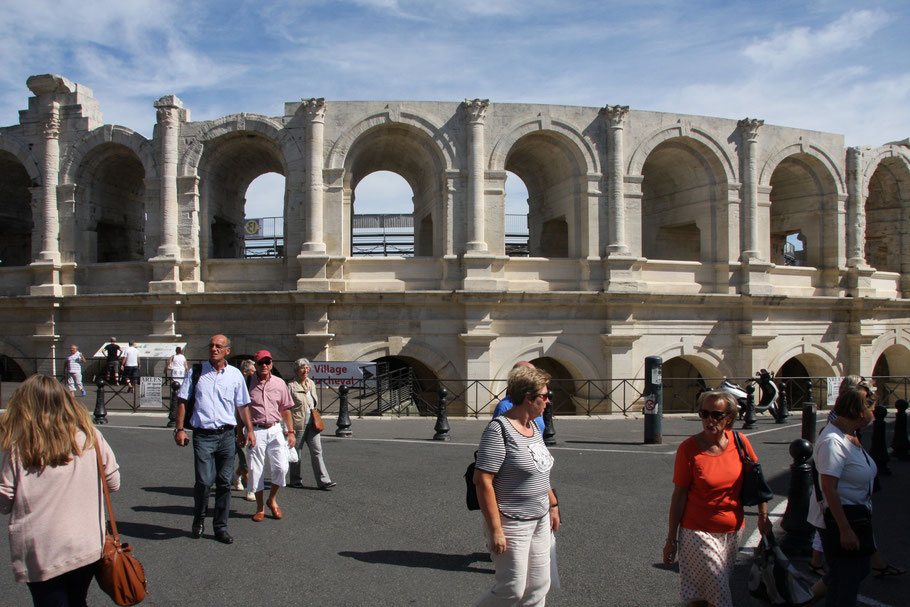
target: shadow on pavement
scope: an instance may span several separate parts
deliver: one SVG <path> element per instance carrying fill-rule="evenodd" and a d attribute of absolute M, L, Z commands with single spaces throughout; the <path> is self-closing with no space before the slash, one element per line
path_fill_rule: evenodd
<path fill-rule="evenodd" d="M 345 551 L 337 553 L 342 556 L 356 559 L 360 561 L 375 564 L 382 564 L 435 569 L 459 572 L 494 573 L 492 569 L 472 567 L 472 563 L 481 561 L 490 562 L 489 554 L 477 552 L 468 555 L 433 553 L 417 551 L 397 550 L 375 550 L 377 551 L 361 552 Z"/>
<path fill-rule="evenodd" d="M 118 532 L 123 536 L 140 539 L 155 540 L 167 540 L 174 539 L 178 537 L 185 537 L 190 534 L 187 530 L 142 523 L 138 523 L 123 521 L 117 521 Z"/>
<path fill-rule="evenodd" d="M 164 486 L 162 487 L 143 487 L 142 490 L 154 493 L 160 493 L 180 497 L 193 498 L 193 486 L 172 487 L 168 486 Z"/>

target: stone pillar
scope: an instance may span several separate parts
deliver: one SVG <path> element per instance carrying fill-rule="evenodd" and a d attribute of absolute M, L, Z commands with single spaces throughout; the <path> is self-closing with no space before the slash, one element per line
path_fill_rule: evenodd
<path fill-rule="evenodd" d="M 307 180 L 308 205 L 306 215 L 305 240 L 300 251 L 304 254 L 310 253 L 325 254 L 326 250 L 323 233 L 323 201 L 324 187 L 323 180 L 324 158 L 324 130 L 326 106 L 324 98 L 312 98 L 303 100 L 303 107 L 307 120 L 307 151 L 308 155 Z"/>
<path fill-rule="evenodd" d="M 484 161 L 485 157 L 484 126 L 485 115 L 489 105 L 489 100 L 483 99 L 466 100 L 463 103 L 469 127 L 468 176 L 468 207 L 469 211 L 468 236 L 466 247 L 466 252 L 487 253 L 484 229 L 485 213 L 484 205 L 485 173 Z"/>
<path fill-rule="evenodd" d="M 744 228 L 742 243 L 741 261 L 745 263 L 751 260 L 759 260 L 761 257 L 758 239 L 758 177 L 756 164 L 758 131 L 765 121 L 756 119 L 744 118 L 737 123 L 742 132 L 741 165 L 743 189 L 742 203 L 743 207 L 741 214 Z"/>
<path fill-rule="evenodd" d="M 606 117 L 609 129 L 607 142 L 609 159 L 608 196 L 608 238 L 606 255 L 628 255 L 629 248 L 626 242 L 625 226 L 624 171 L 623 130 L 625 117 L 629 110 L 629 106 L 607 105 L 600 112 Z"/>
<path fill-rule="evenodd" d="M 180 292 L 180 276 L 179 265 L 181 254 L 178 240 L 179 210 L 177 180 L 178 146 L 181 122 L 183 118 L 182 103 L 176 96 L 169 95 L 161 98 L 153 103 L 157 111 L 157 127 L 156 139 L 160 146 L 159 150 L 161 182 L 160 188 L 161 228 L 162 238 L 155 257 L 150 260 L 153 267 L 154 280 L 149 283 L 149 292 Z"/>
<path fill-rule="evenodd" d="M 62 295 L 59 283 L 59 268 L 61 259 L 59 249 L 59 216 L 57 204 L 57 190 L 59 174 L 59 156 L 60 114 L 59 103 L 53 99 L 48 105 L 48 112 L 43 127 L 43 152 L 42 175 L 43 186 L 40 227 L 41 247 L 36 260 L 31 265 L 35 275 L 35 284 L 30 289 L 30 295 Z"/>
<path fill-rule="evenodd" d="M 865 259 L 865 233 L 866 229 L 865 196 L 863 189 L 863 152 L 859 147 L 847 148 L 846 159 L 847 198 L 846 225 L 846 284 L 849 294 L 854 297 L 864 297 L 873 296 L 875 291 L 870 282 L 875 270 L 868 265 Z"/>

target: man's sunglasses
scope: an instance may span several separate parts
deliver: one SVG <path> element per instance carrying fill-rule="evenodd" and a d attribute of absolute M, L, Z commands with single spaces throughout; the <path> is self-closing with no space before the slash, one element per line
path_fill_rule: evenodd
<path fill-rule="evenodd" d="M 702 419 L 706 419 L 709 417 L 718 422 L 728 416 L 728 413 L 719 411 L 711 411 L 700 409 L 698 412 L 698 416 Z"/>
<path fill-rule="evenodd" d="M 270 359 L 262 359 L 255 364 L 260 365 L 266 365 L 271 364 L 272 360 Z"/>

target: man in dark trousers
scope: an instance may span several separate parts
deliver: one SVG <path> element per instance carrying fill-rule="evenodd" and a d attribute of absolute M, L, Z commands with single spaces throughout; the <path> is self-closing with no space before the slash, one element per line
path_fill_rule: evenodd
<path fill-rule="evenodd" d="M 199 374 L 194 370 L 180 388 L 174 435 L 176 444 L 182 447 L 188 443 L 186 427 L 193 431 L 195 477 L 194 492 L 194 515 L 191 532 L 193 539 L 203 535 L 211 484 L 215 482 L 216 488 L 213 528 L 215 539 L 226 544 L 233 544 L 233 538 L 228 532 L 232 473 L 235 454 L 235 427 L 237 444 L 253 447 L 256 441 L 247 405 L 250 400 L 246 382 L 239 370 L 227 364 L 226 359 L 230 352 L 230 341 L 225 335 L 214 335 L 208 344 L 209 360 L 202 364 Z M 191 417 L 186 419 L 187 401 L 192 398 L 194 403 Z M 237 426 L 237 420 L 242 421 L 242 426 Z"/>
<path fill-rule="evenodd" d="M 106 355 L 107 364 L 106 379 L 108 383 L 116 385 L 119 379 L 120 359 L 123 350 L 115 342 L 115 337 L 110 337 L 110 343 L 102 348 Z"/>

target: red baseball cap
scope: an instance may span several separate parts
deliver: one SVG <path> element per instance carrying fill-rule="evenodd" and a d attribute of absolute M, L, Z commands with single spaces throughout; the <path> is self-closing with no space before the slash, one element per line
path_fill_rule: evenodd
<path fill-rule="evenodd" d="M 259 362 L 263 359 L 272 359 L 271 353 L 267 350 L 260 350 L 255 353 L 253 358 L 254 362 Z"/>

